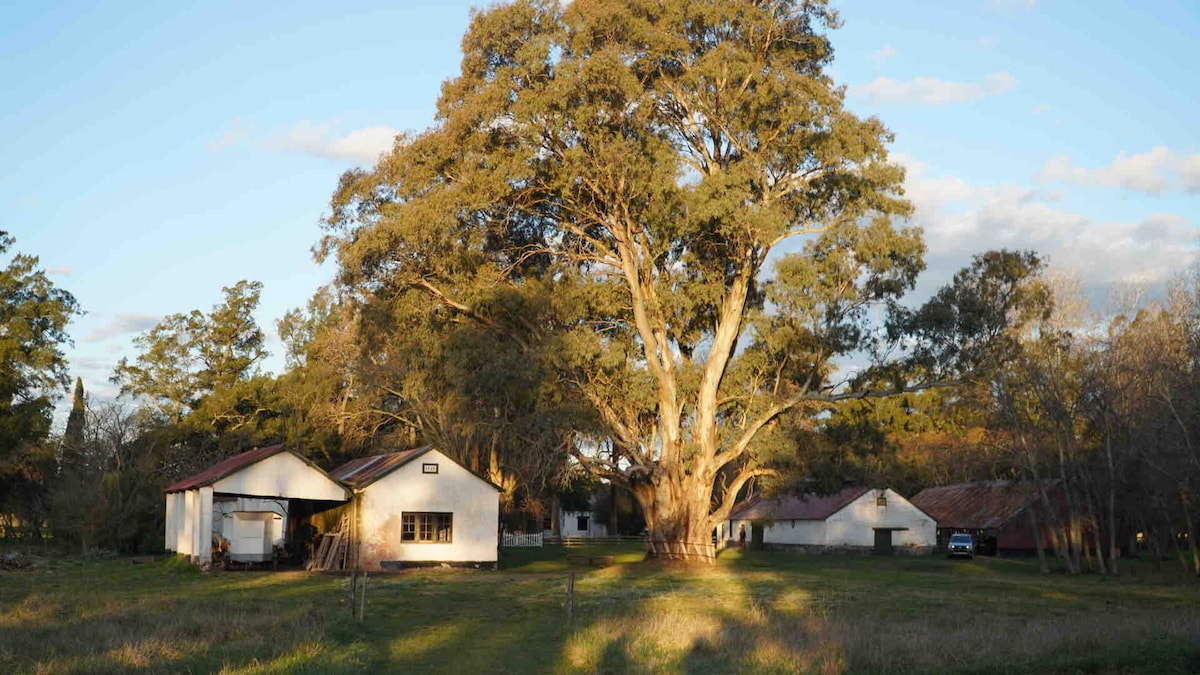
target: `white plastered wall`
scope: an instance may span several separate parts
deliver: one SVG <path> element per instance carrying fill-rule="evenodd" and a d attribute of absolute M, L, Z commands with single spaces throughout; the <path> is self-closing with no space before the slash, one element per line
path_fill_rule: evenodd
<path fill-rule="evenodd" d="M 887 504 L 881 506 L 876 502 L 881 490 L 872 489 L 831 516 L 827 520 L 827 545 L 869 547 L 874 546 L 874 529 L 879 528 L 901 528 L 892 533 L 892 545 L 897 546 L 934 546 L 936 538 L 936 524 L 931 517 L 919 510 L 899 494 L 890 489 L 882 490 Z"/>
<path fill-rule="evenodd" d="M 764 528 L 763 543 L 770 543 L 800 545 L 826 545 L 826 522 L 810 520 L 779 520 Z M 750 524 L 746 523 L 748 533 Z"/>
<path fill-rule="evenodd" d="M 220 493 L 266 497 L 338 501 L 344 501 L 348 498 L 345 489 L 320 471 L 288 452 L 281 452 L 255 463 L 215 482 L 213 488 Z"/>
<path fill-rule="evenodd" d="M 561 511 L 560 522 L 561 535 L 565 537 L 602 537 L 607 535 L 607 524 L 597 522 L 595 511 Z M 583 530 L 578 527 L 578 520 L 581 516 L 588 517 L 588 527 Z"/>
<path fill-rule="evenodd" d="M 378 569 L 382 561 L 416 562 L 493 562 L 497 559 L 499 512 L 499 494 L 497 490 L 436 450 L 431 450 L 366 487 L 359 495 L 362 539 L 360 552 L 365 569 Z M 401 541 L 401 519 L 404 512 L 452 513 L 451 543 L 418 543 Z M 422 464 L 438 464 L 438 474 L 423 473 Z"/>
<path fill-rule="evenodd" d="M 214 507 L 214 493 L 250 495 L 266 498 L 345 501 L 349 495 L 343 487 L 320 471 L 289 452 L 282 452 L 257 462 L 217 481 L 212 485 L 189 490 L 169 493 L 165 496 L 166 506 L 165 541 L 167 549 L 190 557 L 194 562 L 205 564 L 210 558 L 213 532 L 223 533 L 222 519 L 224 506 Z M 286 511 L 275 500 L 250 498 L 244 504 L 274 505 L 239 510 L 268 510 L 286 516 Z M 286 531 L 286 523 L 279 523 L 275 539 L 281 539 Z"/>

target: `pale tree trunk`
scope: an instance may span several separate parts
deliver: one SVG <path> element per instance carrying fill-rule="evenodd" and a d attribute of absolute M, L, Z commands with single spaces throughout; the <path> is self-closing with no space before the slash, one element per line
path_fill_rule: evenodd
<path fill-rule="evenodd" d="M 1081 551 L 1083 542 L 1078 510 L 1076 506 L 1074 494 L 1067 476 L 1067 463 L 1061 438 L 1056 438 L 1059 462 L 1059 478 L 1061 482 L 1067 512 L 1065 532 L 1067 539 L 1067 550 L 1070 557 L 1069 573 L 1074 574 L 1081 572 Z"/>
<path fill-rule="evenodd" d="M 1027 468 L 1034 481 L 1039 498 L 1047 518 L 1047 530 L 1057 558 L 1063 570 L 1069 574 L 1074 574 L 1078 571 L 1073 565 L 1068 548 L 1066 527 L 1062 522 L 1062 515 L 1060 510 L 1050 499 L 1037 468 L 1037 460 L 1029 450 L 1027 440 L 1022 436 L 1020 440 L 1026 449 Z"/>
<path fill-rule="evenodd" d="M 1049 568 L 1047 559 L 1043 545 L 1042 529 L 1036 513 L 1037 509 L 1035 505 L 1031 505 L 1027 512 L 1029 517 L 1031 528 L 1033 532 L 1033 538 L 1039 563 L 1039 569 L 1042 574 L 1049 574 Z"/>
<path fill-rule="evenodd" d="M 1195 524 L 1190 509 L 1190 497 L 1189 493 L 1185 488 L 1181 493 L 1182 510 L 1187 531 L 1188 537 L 1188 547 L 1191 560 L 1192 571 L 1200 577 L 1200 550 L 1196 542 L 1198 534 L 1195 528 Z"/>
<path fill-rule="evenodd" d="M 712 564 L 715 560 L 715 550 L 711 540 L 711 524 L 708 499 L 701 500 L 697 495 L 707 490 L 711 495 L 711 487 L 706 488 L 690 477 L 670 485 L 637 484 L 633 491 L 645 516 L 650 535 L 647 544 L 647 559 L 693 562 Z"/>
<path fill-rule="evenodd" d="M 615 481 L 609 480 L 609 513 L 608 535 L 614 536 L 619 534 L 618 497 L 618 487 Z M 612 444 L 611 453 L 613 466 L 619 466 L 620 462 L 620 458 L 619 451 L 616 444 Z"/>
<path fill-rule="evenodd" d="M 1085 477 L 1081 482 L 1085 489 L 1084 504 L 1086 508 L 1087 522 L 1091 530 L 1091 547 L 1094 551 L 1096 558 L 1094 563 L 1097 571 L 1102 575 L 1108 574 L 1106 561 L 1102 543 L 1103 538 L 1097 513 L 1094 496 L 1090 480 Z M 1089 570 L 1094 564 L 1089 560 L 1088 564 Z M 1088 550 L 1085 542 L 1085 552 Z"/>
<path fill-rule="evenodd" d="M 1106 410 L 1104 417 L 1105 421 L 1105 446 L 1108 475 L 1107 508 L 1109 559 L 1109 572 L 1114 576 L 1119 574 L 1118 568 L 1119 550 L 1117 544 L 1118 536 L 1116 524 L 1116 487 L 1117 479 L 1114 466 L 1111 437 L 1108 415 Z"/>

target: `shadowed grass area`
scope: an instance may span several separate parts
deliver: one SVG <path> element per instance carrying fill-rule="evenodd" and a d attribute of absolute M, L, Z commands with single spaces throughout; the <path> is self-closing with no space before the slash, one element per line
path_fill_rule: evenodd
<path fill-rule="evenodd" d="M 173 561 L 133 566 L 127 561 L 59 561 L 42 570 L 0 574 L 0 672 L 226 672 L 230 673 L 351 672 L 752 672 L 1179 673 L 1200 671 L 1200 584 L 1145 563 L 1128 563 L 1123 578 L 1042 576 L 1031 561 L 991 559 L 887 558 L 724 552 L 715 567 L 666 568 L 641 563 L 642 549 L 633 544 L 616 547 L 505 549 L 499 572 L 424 570 L 369 577 L 365 622 L 350 617 L 347 578 L 291 572 L 202 573 Z M 566 621 L 566 579 L 575 571 L 575 621 Z"/>

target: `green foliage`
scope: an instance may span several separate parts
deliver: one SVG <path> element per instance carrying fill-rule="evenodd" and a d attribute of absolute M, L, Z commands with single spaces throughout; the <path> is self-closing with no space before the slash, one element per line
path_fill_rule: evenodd
<path fill-rule="evenodd" d="M 198 310 L 166 317 L 148 332 L 135 338 L 134 343 L 141 352 L 133 363 L 124 358 L 114 371 L 113 381 L 121 385 L 122 392 L 146 397 L 153 402 L 164 416 L 177 422 L 199 406 L 204 396 L 226 391 L 252 374 L 254 366 L 267 355 L 264 346 L 264 335 L 257 325 L 252 314 L 258 304 L 262 286 L 260 282 L 241 281 L 222 290 L 226 299 L 206 314 Z"/>
<path fill-rule="evenodd" d="M 374 169 L 347 172 L 335 192 L 318 256 L 337 258 L 340 287 L 362 304 L 364 341 L 403 422 L 427 432 L 453 419 L 455 438 L 520 435 L 532 419 L 538 452 L 572 450 L 591 471 L 634 491 L 656 539 L 700 543 L 749 481 L 775 472 L 763 463 L 777 439 L 768 428 L 783 414 L 808 414 L 847 398 L 885 395 L 947 377 L 961 377 L 1004 327 L 1015 289 L 1037 261 L 1003 253 L 986 255 L 928 310 L 908 315 L 898 304 L 923 267 L 920 233 L 892 226 L 891 218 L 912 213 L 902 194 L 903 169 L 886 161 L 890 134 L 877 118 L 858 118 L 843 107 L 844 92 L 826 73 L 833 52 L 825 30 L 837 27 L 837 14 L 824 2 L 541 2 L 525 0 L 476 13 L 464 41 L 461 73 L 444 85 L 434 126 L 399 141 Z M 878 363 L 869 376 L 849 383 L 832 378 L 837 357 L 864 350 L 881 355 L 916 339 L 914 358 Z M 614 447 L 612 457 L 596 457 L 584 448 L 598 443 L 561 440 L 578 412 L 560 402 L 591 409 L 580 434 Z M 870 330 L 870 308 L 884 305 L 899 317 L 888 345 Z M 980 326 L 961 319 L 977 315 L 986 301 L 998 302 Z M 772 252 L 782 253 L 769 280 L 763 268 Z"/>
<path fill-rule="evenodd" d="M 889 322 L 888 329 L 893 340 L 908 335 L 917 342 L 910 361 L 916 366 L 927 371 L 943 373 L 980 374 L 1002 367 L 1019 349 L 1020 328 L 1036 321 L 1046 321 L 1054 308 L 1051 292 L 1039 276 L 1044 264 L 1035 252 L 999 250 L 976 255 L 970 265 L 957 273 L 952 283 L 939 290 L 932 299 L 916 311 L 897 311 Z"/>
<path fill-rule="evenodd" d="M 82 311 L 71 294 L 54 286 L 38 265 L 38 258 L 16 253 L 0 273 L 0 512 L 15 513 L 28 525 L 35 527 L 44 515 L 44 482 L 54 471 L 54 447 L 46 442 L 50 427 L 53 404 L 69 381 L 63 347 L 71 342 L 66 330 L 68 323 Z M 9 234 L 0 231 L 0 254 L 8 253 L 15 240 Z"/>

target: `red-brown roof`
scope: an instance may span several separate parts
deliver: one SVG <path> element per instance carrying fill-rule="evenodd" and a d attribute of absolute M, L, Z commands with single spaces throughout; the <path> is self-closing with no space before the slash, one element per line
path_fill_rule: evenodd
<path fill-rule="evenodd" d="M 730 516 L 730 520 L 824 520 L 868 492 L 872 488 L 862 487 L 848 487 L 832 495 L 821 496 L 815 495 L 785 496 L 768 499 L 756 497 L 736 505 Z"/>
<path fill-rule="evenodd" d="M 165 488 L 164 492 L 172 492 L 188 490 L 210 485 L 227 476 L 239 470 L 285 450 L 282 444 L 253 449 L 223 460 L 203 471 L 180 481 Z"/>
<path fill-rule="evenodd" d="M 415 449 L 361 458 L 352 460 L 334 469 L 330 474 L 333 478 L 353 488 L 362 489 L 419 456 L 431 450 L 433 446 L 425 446 Z"/>
<path fill-rule="evenodd" d="M 1028 507 L 1038 496 L 1036 483 L 1027 482 L 1002 481 L 985 481 L 934 487 L 923 490 L 909 501 L 933 517 L 940 528 L 987 530 L 998 528 Z"/>

